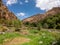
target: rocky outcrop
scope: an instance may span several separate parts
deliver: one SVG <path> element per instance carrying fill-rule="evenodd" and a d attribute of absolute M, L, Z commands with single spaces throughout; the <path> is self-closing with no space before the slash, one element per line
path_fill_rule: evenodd
<path fill-rule="evenodd" d="M 44 19 L 45 18 L 49 16 L 52 16 L 57 14 L 60 13 L 60 7 L 56 7 L 48 11 L 44 14 L 38 14 L 30 17 L 23 20 L 23 23 L 27 22 L 34 23 L 32 22 L 37 22 Z"/>
<path fill-rule="evenodd" d="M 11 20 L 16 20 L 17 18 L 13 13 L 9 11 L 7 7 L 3 4 L 2 0 L 0 0 L 0 19 L 4 19 Z"/>

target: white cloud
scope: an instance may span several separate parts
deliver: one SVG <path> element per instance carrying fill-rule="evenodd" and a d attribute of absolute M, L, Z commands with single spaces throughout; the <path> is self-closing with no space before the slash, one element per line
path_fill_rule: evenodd
<path fill-rule="evenodd" d="M 25 1 L 25 3 L 28 3 L 30 1 L 26 0 Z"/>
<path fill-rule="evenodd" d="M 16 16 L 25 16 L 25 13 L 21 12 L 16 14 L 18 15 Z"/>
<path fill-rule="evenodd" d="M 36 0 L 36 7 L 41 9 L 42 10 L 46 10 L 47 11 L 53 8 L 54 7 L 60 7 L 60 0 Z"/>
<path fill-rule="evenodd" d="M 6 4 L 7 6 L 10 5 L 17 3 L 17 0 L 7 0 Z"/>

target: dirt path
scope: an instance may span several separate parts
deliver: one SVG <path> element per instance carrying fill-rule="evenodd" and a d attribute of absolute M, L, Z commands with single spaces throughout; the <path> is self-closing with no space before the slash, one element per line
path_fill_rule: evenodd
<path fill-rule="evenodd" d="M 22 44 L 30 41 L 30 39 L 22 37 L 17 37 L 19 38 L 15 38 L 12 40 L 4 43 L 3 45 L 21 45 Z"/>

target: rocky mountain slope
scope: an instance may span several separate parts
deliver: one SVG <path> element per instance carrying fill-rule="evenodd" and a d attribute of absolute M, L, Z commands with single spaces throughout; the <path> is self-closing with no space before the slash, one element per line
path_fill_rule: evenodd
<path fill-rule="evenodd" d="M 4 19 L 11 20 L 16 20 L 17 18 L 13 13 L 9 11 L 7 7 L 3 4 L 2 0 L 0 0 L 0 19 Z"/>
<path fill-rule="evenodd" d="M 60 7 L 56 7 L 48 11 L 44 14 L 38 14 L 30 17 L 23 20 L 23 23 L 28 22 L 32 23 L 35 22 L 42 20 L 47 17 L 50 16 L 52 16 L 56 14 L 60 13 Z"/>

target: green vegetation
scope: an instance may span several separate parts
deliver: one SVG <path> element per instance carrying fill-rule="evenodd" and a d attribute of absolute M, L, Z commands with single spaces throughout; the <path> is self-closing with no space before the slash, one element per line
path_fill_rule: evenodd
<path fill-rule="evenodd" d="M 26 30 L 30 32 L 26 35 L 25 35 L 18 33 L 13 32 L 15 33 L 7 33 L 0 35 L 0 44 L 2 44 L 6 41 L 3 40 L 8 39 L 12 39 L 12 40 L 17 37 L 24 37 L 30 39 L 30 41 L 26 43 L 21 44 L 24 45 L 52 45 L 53 42 L 58 40 L 58 43 L 56 44 L 59 44 L 60 33 L 54 32 L 50 32 L 46 30 L 40 30 L 42 31 L 34 30 Z"/>
<path fill-rule="evenodd" d="M 0 25 L 5 25 L 3 26 L 11 27 L 20 28 L 21 26 L 21 21 L 19 20 L 10 20 L 0 19 Z"/>
<path fill-rule="evenodd" d="M 30 23 L 28 22 L 24 24 L 27 25 L 28 28 L 28 26 L 33 27 L 37 27 L 39 31 L 41 29 L 39 28 L 51 29 L 60 29 L 60 13 L 58 14 L 46 17 L 45 19 L 40 21 L 36 23 Z"/>
<path fill-rule="evenodd" d="M 23 24 L 28 27 L 30 26 L 31 27 L 37 27 L 37 23 L 31 23 L 27 22 Z"/>
<path fill-rule="evenodd" d="M 53 32 L 52 33 L 48 31 L 37 31 L 37 30 L 30 30 L 31 35 L 27 35 L 26 37 L 30 38 L 31 40 L 31 41 L 22 45 L 52 45 L 53 42 L 56 41 L 56 39 L 59 39 L 59 38 L 56 38 L 56 37 L 60 37 L 58 33 L 55 33 L 56 35 L 53 34 Z M 35 33 L 36 31 L 37 33 Z M 55 37 L 55 36 L 57 36 Z"/>
<path fill-rule="evenodd" d="M 50 16 L 44 19 L 41 23 L 43 28 L 47 28 L 56 29 L 60 29 L 60 14 L 56 14 L 58 15 Z"/>
<path fill-rule="evenodd" d="M 23 45 L 52 45 L 54 42 L 56 42 L 56 45 L 60 45 L 60 32 L 57 29 L 60 29 L 60 14 L 52 15 L 52 16 L 48 16 L 48 17 L 46 17 L 44 20 L 42 20 L 36 23 L 29 23 L 29 22 L 25 23 L 25 26 L 30 27 L 29 33 L 30 32 L 30 34 L 26 35 L 26 37 L 30 38 L 31 40 L 29 43 L 25 43 Z M 37 30 L 35 30 L 35 28 L 32 30 L 31 27 L 37 27 Z M 43 28 L 45 31 L 42 30 Z M 53 29 L 52 31 L 51 29 Z M 46 30 L 45 29 L 46 29 Z M 56 30 L 55 29 L 56 29 Z M 56 41 L 57 41 L 57 42 Z"/>
<path fill-rule="evenodd" d="M 4 34 L 0 34 L 0 44 L 3 44 L 4 40 L 7 39 L 12 39 L 21 35 L 17 33 L 6 33 Z"/>
<path fill-rule="evenodd" d="M 14 38 L 18 37 L 22 37 L 30 39 L 30 41 L 26 43 L 20 44 L 23 45 L 52 45 L 53 42 L 57 41 L 56 45 L 60 45 L 60 32 L 58 31 L 53 30 L 55 31 L 51 31 L 51 29 L 60 29 L 60 14 L 58 14 L 56 15 L 50 16 L 41 21 L 40 21 L 36 23 L 32 23 L 26 22 L 23 26 L 23 30 L 20 30 L 21 26 L 22 26 L 22 22 L 19 20 L 11 20 L 7 21 L 9 20 L 0 19 L 0 33 L 1 31 L 0 38 L 0 44 L 1 44 L 5 43 L 5 39 L 11 39 L 11 42 Z M 26 29 L 27 31 L 28 32 L 24 31 L 25 29 L 26 26 L 28 28 Z M 11 30 L 12 32 L 7 31 L 7 30 Z M 38 29 L 35 29 L 36 28 Z M 46 29 L 46 30 L 45 31 L 45 29 Z M 6 31 L 8 32 L 5 32 Z"/>
<path fill-rule="evenodd" d="M 6 31 L 11 32 L 12 32 L 18 29 L 20 29 L 22 24 L 20 20 L 10 20 L 0 19 L 0 32 L 8 32 Z"/>

